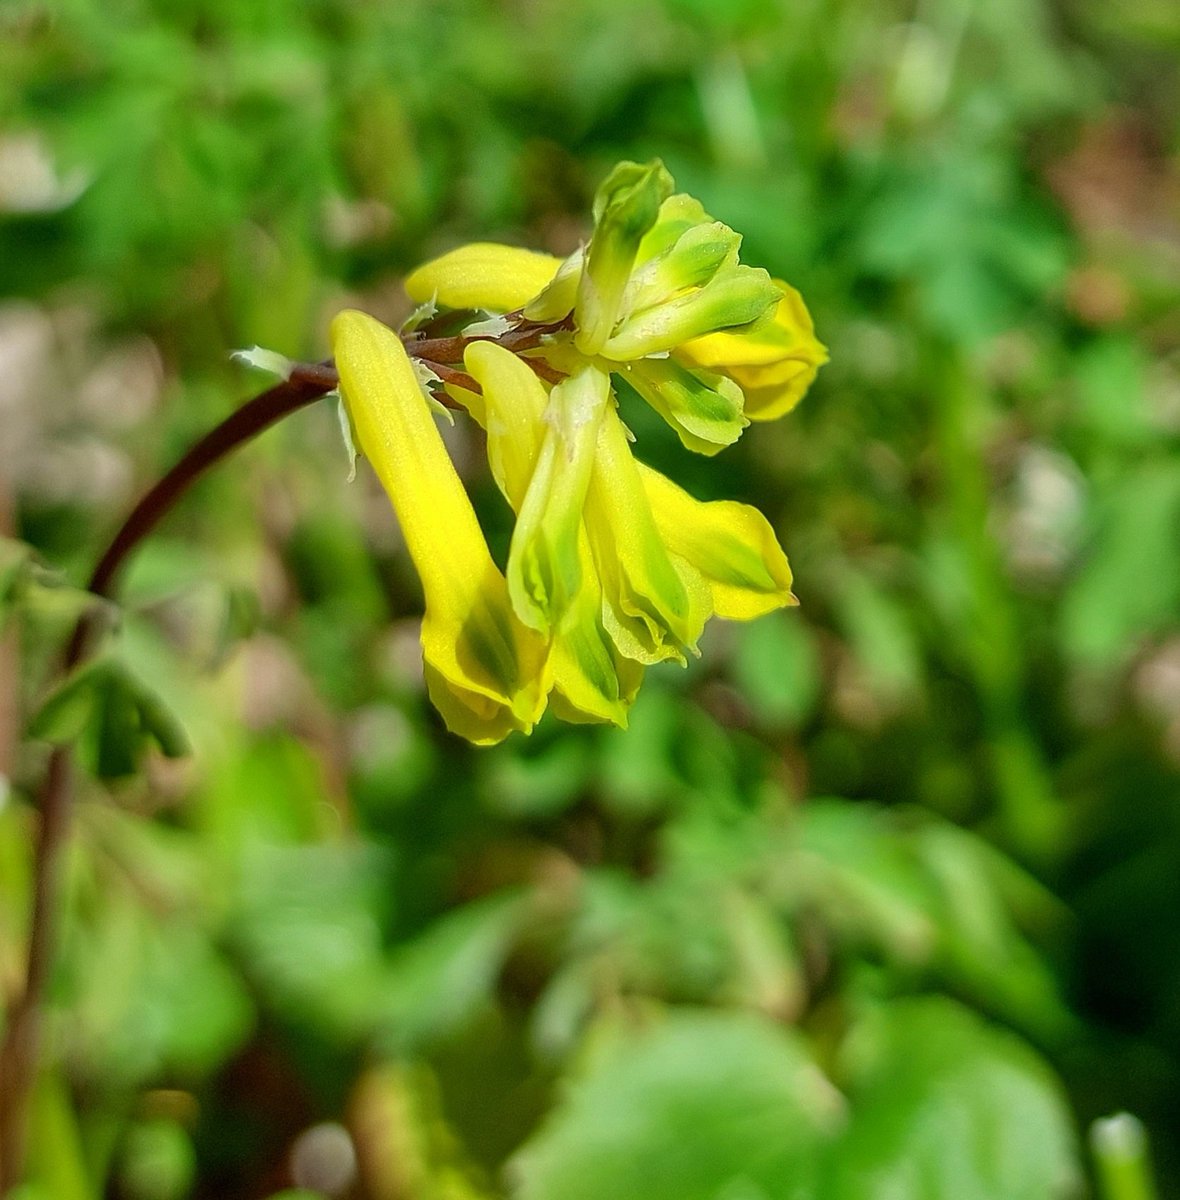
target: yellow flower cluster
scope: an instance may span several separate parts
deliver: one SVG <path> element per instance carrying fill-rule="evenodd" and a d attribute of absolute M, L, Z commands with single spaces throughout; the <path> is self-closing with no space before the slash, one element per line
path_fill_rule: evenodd
<path fill-rule="evenodd" d="M 341 312 L 332 323 L 332 340 L 341 392 L 357 446 L 372 463 L 393 504 L 424 587 L 423 651 L 428 692 L 450 730 L 478 744 L 496 743 L 514 730 L 529 732 L 549 703 L 562 719 L 624 724 L 647 665 L 693 653 L 709 615 L 746 620 L 793 602 L 789 564 L 767 520 L 751 506 L 728 501 L 701 502 L 635 458 L 618 408 L 615 381 L 625 379 L 676 431 L 687 448 L 710 455 L 735 441 L 748 421 L 778 417 L 796 404 L 827 357 L 797 291 L 738 261 L 740 237 L 687 196 L 673 193 L 671 178 L 658 162 L 618 165 L 596 194 L 591 242 L 566 260 L 488 243 L 465 246 L 416 270 L 405 284 L 412 299 L 449 310 L 475 310 L 462 350 L 461 374 L 446 390 L 485 429 L 492 475 L 517 517 L 504 572 L 493 561 L 466 493 L 449 459 L 405 343 L 399 335 L 359 311 Z"/>

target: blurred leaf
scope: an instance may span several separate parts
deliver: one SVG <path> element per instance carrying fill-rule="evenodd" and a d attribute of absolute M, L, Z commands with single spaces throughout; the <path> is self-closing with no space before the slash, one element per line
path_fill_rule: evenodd
<path fill-rule="evenodd" d="M 901 964 L 929 964 L 933 958 L 938 935 L 933 888 L 918 863 L 912 847 L 899 836 L 888 813 L 870 806 L 827 800 L 809 802 L 800 813 L 801 858 L 797 870 L 799 892 L 819 905 L 827 923 L 854 946 L 864 943 L 876 945 Z"/>
<path fill-rule="evenodd" d="M 874 687 L 889 699 L 911 694 L 919 686 L 922 676 L 921 657 L 907 612 L 900 602 L 861 573 L 847 573 L 842 577 L 836 590 L 835 601 L 851 645 Z"/>
<path fill-rule="evenodd" d="M 817 701 L 820 683 L 818 654 L 809 628 L 795 612 L 771 615 L 740 627 L 734 669 L 735 682 L 751 705 L 762 724 L 792 728 L 800 726 L 812 712 Z"/>
<path fill-rule="evenodd" d="M 944 1197 L 956 1200 L 1050 1200 L 1077 1195 L 1080 1173 L 1070 1119 L 1056 1080 L 1034 1053 L 1012 1036 L 986 1025 L 968 1010 L 948 999 L 932 997 L 890 1003 L 872 1012 L 854 1032 L 843 1053 L 852 1105 L 852 1121 L 831 1160 L 829 1179 L 822 1192 L 826 1200 L 883 1200 L 887 1197 Z"/>
<path fill-rule="evenodd" d="M 274 846 L 263 842 L 250 845 L 237 886 L 240 896 L 232 931 L 239 956 L 268 1002 L 289 1021 L 310 1023 L 329 1039 L 353 1043 L 371 1034 L 386 996 L 386 966 L 378 921 L 385 888 L 386 858 L 376 849 L 347 843 L 306 846 Z"/>
<path fill-rule="evenodd" d="M 389 966 L 378 1018 L 385 1042 L 395 1048 L 414 1047 L 457 1029 L 491 999 L 496 980 L 526 914 L 527 897 L 513 893 L 487 897 L 470 903 L 436 920 L 397 952 Z"/>
<path fill-rule="evenodd" d="M 97 1200 L 101 1192 L 94 1187 L 88 1175 L 81 1136 L 65 1079 L 57 1071 L 43 1074 L 32 1095 L 28 1139 L 28 1176 L 36 1191 L 47 1200 Z"/>
<path fill-rule="evenodd" d="M 1148 363 L 1142 347 L 1130 337 L 1107 336 L 1096 340 L 1077 354 L 1073 370 L 1079 402 L 1078 415 L 1094 434 L 1116 446 L 1141 446 L 1150 438 L 1152 432 L 1146 405 L 1146 378 Z"/>
<path fill-rule="evenodd" d="M 178 1122 L 162 1118 L 133 1124 L 124 1135 L 118 1170 L 119 1179 L 125 1194 L 135 1200 L 181 1200 L 190 1193 L 196 1174 L 196 1158 L 190 1137 Z"/>
<path fill-rule="evenodd" d="M 1180 606 L 1180 473 L 1171 462 L 1151 462 L 1118 481 L 1100 504 L 1095 536 L 1079 572 L 1065 596 L 1061 617 L 1061 635 L 1067 654 L 1084 665 L 1111 666 L 1135 647 L 1136 639 L 1174 627 Z"/>
<path fill-rule="evenodd" d="M 95 748 L 95 769 L 100 778 L 111 779 L 133 774 L 150 741 L 167 757 L 178 758 L 188 753 L 188 741 L 181 726 L 156 692 L 143 683 L 118 660 L 105 656 L 80 668 L 53 692 L 30 723 L 29 736 L 60 744 L 72 743 L 87 734 L 93 737 Z"/>
<path fill-rule="evenodd" d="M 167 1071 L 172 1078 L 197 1079 L 220 1064 L 241 1045 L 253 1024 L 253 1005 L 240 979 L 210 942 L 207 933 L 180 913 L 163 920 L 150 912 L 124 888 L 107 882 L 99 909 L 86 921 L 84 944 L 73 956 L 74 1020 L 71 1029 L 74 1058 L 99 1077 L 123 1087 L 134 1087 Z"/>
<path fill-rule="evenodd" d="M 821 1148 L 829 1141 L 842 1109 L 840 1098 L 816 1068 L 799 1036 L 751 1014 L 681 1010 L 654 1017 L 648 1027 L 615 1026 L 599 1030 L 577 1077 L 569 1083 L 563 1100 L 511 1163 L 512 1193 L 518 1200 L 600 1200 L 604 1197 L 642 1197 L 646 1200 L 715 1200 L 722 1196 L 754 1200 L 816 1197 L 815 1178 Z"/>
<path fill-rule="evenodd" d="M 377 1200 L 398 1200 L 410 1196 L 422 1200 L 480 1200 L 488 1194 L 473 1182 L 473 1173 L 463 1155 L 462 1148 L 443 1115 L 437 1080 L 426 1067 L 391 1063 L 369 1068 L 359 1078 L 350 1103 L 351 1123 L 361 1152 L 360 1163 L 365 1193 Z"/>
<path fill-rule="evenodd" d="M 588 785 L 591 768 L 589 747 L 584 739 L 558 738 L 550 742 L 532 747 L 509 745 L 490 763 L 482 784 L 488 806 L 504 816 L 518 818 L 553 816 L 573 804 Z"/>

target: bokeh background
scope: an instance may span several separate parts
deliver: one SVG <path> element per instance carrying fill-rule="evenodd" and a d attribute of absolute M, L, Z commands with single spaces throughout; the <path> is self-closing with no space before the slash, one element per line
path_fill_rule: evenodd
<path fill-rule="evenodd" d="M 1029 1200 L 1087 1194 L 1085 1132 L 1094 1117 L 1129 1109 L 1149 1127 L 1161 1196 L 1180 1197 L 1180 17 L 1171 0 L 561 0 L 4 0 L 0 5 L 0 530 L 78 586 L 129 503 L 198 435 L 265 384 L 228 357 L 255 342 L 297 358 L 323 357 L 330 314 L 349 303 L 394 321 L 409 311 L 399 281 L 415 263 L 469 239 L 498 239 L 566 254 L 586 235 L 592 190 L 616 159 L 660 157 L 713 214 L 745 234 L 743 257 L 800 287 L 833 358 L 798 411 L 712 461 L 692 459 L 634 412 L 646 456 L 700 495 L 741 497 L 767 512 L 793 560 L 801 606 L 745 626 L 711 625 L 700 662 L 651 670 L 627 732 L 544 724 L 532 738 L 477 752 L 447 736 L 423 697 L 416 639 L 421 597 L 388 505 L 364 469 L 352 485 L 330 405 L 295 415 L 201 484 L 135 558 L 113 651 L 178 713 L 194 753 L 116 782 L 83 777 L 26 1200 L 248 1200 L 280 1194 L 383 1200 L 875 1200 Z M 67 592 L 44 585 L 11 597 L 0 657 L 0 995 L 14 996 L 22 972 L 35 789 L 47 747 L 21 741 L 73 612 Z M 509 532 L 474 433 L 448 435 L 496 546 Z"/>

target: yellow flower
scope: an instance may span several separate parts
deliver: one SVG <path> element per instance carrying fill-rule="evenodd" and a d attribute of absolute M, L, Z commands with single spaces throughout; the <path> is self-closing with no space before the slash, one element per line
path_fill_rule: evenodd
<path fill-rule="evenodd" d="M 690 367 L 707 369 L 727 376 L 740 387 L 745 397 L 744 414 L 752 420 L 773 420 L 786 414 L 801 400 L 823 364 L 828 361 L 828 351 L 815 336 L 811 317 L 798 291 L 781 280 L 775 280 L 782 293 L 770 320 L 764 319 L 746 330 L 721 330 L 686 341 L 676 348 L 674 356 Z"/>
<path fill-rule="evenodd" d="M 674 192 L 671 177 L 658 161 L 619 164 L 597 192 L 590 243 L 564 260 L 487 242 L 461 247 L 418 268 L 405 283 L 414 301 L 489 314 L 454 335 L 455 318 L 407 336 L 413 363 L 398 336 L 358 312 L 343 313 L 332 326 L 343 399 L 360 448 L 374 464 L 400 520 L 427 597 L 422 635 L 427 685 L 449 728 L 475 742 L 491 742 L 533 726 L 549 699 L 560 719 L 624 724 L 647 665 L 693 655 L 709 616 L 745 621 L 794 602 L 791 568 L 771 526 L 755 508 L 729 500 L 700 501 L 634 457 L 616 391 L 644 399 L 694 452 L 713 456 L 736 440 L 750 421 L 780 416 L 796 404 L 827 357 L 797 291 L 738 260 L 741 236 L 709 216 L 695 199 Z M 503 574 L 496 566 L 429 413 L 444 391 L 484 428 L 491 474 L 517 517 Z"/>
<path fill-rule="evenodd" d="M 515 617 L 504 577 L 494 564 L 470 503 L 451 462 L 399 337 L 363 312 L 344 311 L 332 321 L 331 336 L 342 395 L 359 449 L 373 466 L 393 504 L 408 549 L 422 580 L 426 604 L 421 634 L 428 692 L 451 730 L 480 745 L 498 741 L 514 730 L 530 731 L 545 707 L 547 646 Z"/>

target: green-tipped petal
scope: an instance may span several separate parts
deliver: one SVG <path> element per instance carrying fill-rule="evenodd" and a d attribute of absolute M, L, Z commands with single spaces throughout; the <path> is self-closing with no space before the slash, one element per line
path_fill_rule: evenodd
<path fill-rule="evenodd" d="M 638 469 L 617 412 L 607 410 L 600 427 L 595 465 L 585 511 L 586 526 L 603 590 L 603 622 L 621 653 L 645 664 L 670 659 L 685 663 L 685 651 L 696 653 L 696 644 L 711 609 L 710 591 L 694 567 L 668 552 L 657 528 Z"/>
<path fill-rule="evenodd" d="M 545 415 L 544 438 L 525 497 L 520 506 L 509 553 L 507 576 L 510 597 L 519 619 L 541 633 L 560 627 L 582 585 L 578 543 L 584 505 L 594 463 L 598 430 L 610 396 L 610 378 L 592 365 L 588 365 L 552 389 Z"/>
<path fill-rule="evenodd" d="M 545 705 L 547 647 L 514 617 L 505 581 L 492 559 L 468 498 L 453 467 L 399 338 L 363 312 L 345 311 L 333 320 L 331 334 L 342 394 L 361 451 L 371 463 L 393 504 L 410 554 L 421 577 L 426 602 L 421 637 L 430 691 L 450 729 L 473 741 L 490 744 L 514 729 L 529 731 Z"/>
<path fill-rule="evenodd" d="M 638 264 L 642 264 L 668 249 L 689 229 L 703 223 L 710 223 L 712 219 L 697 199 L 685 193 L 677 193 L 669 197 L 661 204 L 656 223 L 641 242 L 636 260 Z"/>
<path fill-rule="evenodd" d="M 479 309 L 500 313 L 515 311 L 537 296 L 551 281 L 562 262 L 555 257 L 515 247 L 491 243 L 473 243 L 453 250 L 417 268 L 405 280 L 405 291 L 417 304 L 436 298 L 439 304 L 455 309 Z"/>
<path fill-rule="evenodd" d="M 710 587 L 715 615 L 726 619 L 747 620 L 797 602 L 791 591 L 792 575 L 789 563 L 768 520 L 754 507 L 732 501 L 700 502 L 658 472 L 638 462 L 639 471 L 658 531 L 669 549 L 695 566 Z"/>
<path fill-rule="evenodd" d="M 723 371 L 741 387 L 746 397 L 745 412 L 751 420 L 773 420 L 790 411 L 805 394 L 820 368 L 828 359 L 828 351 L 815 336 L 812 320 L 800 294 L 786 283 L 775 280 L 782 294 L 769 319 L 761 319 L 748 329 L 721 330 L 689 341 L 676 348 L 676 357 L 690 365 Z"/>
<path fill-rule="evenodd" d="M 704 287 L 628 316 L 601 349 L 603 356 L 618 361 L 633 359 L 671 350 L 688 340 L 718 329 L 747 324 L 759 318 L 780 299 L 781 292 L 764 269 L 739 266 L 724 268 Z"/>
<path fill-rule="evenodd" d="M 690 371 L 671 358 L 641 360 L 625 366 L 622 375 L 635 389 L 675 430 L 687 449 L 710 456 L 737 441 L 748 422 L 743 413 L 744 398 L 741 388 L 732 380 L 724 376 L 698 371 Z"/>
<path fill-rule="evenodd" d="M 621 655 L 605 628 L 602 619 L 602 592 L 584 527 L 578 537 L 583 582 L 564 630 L 555 637 L 550 660 L 555 688 L 550 704 L 559 719 L 578 723 L 609 722 L 626 729 L 628 710 L 642 682 L 644 666 Z"/>
<path fill-rule="evenodd" d="M 671 192 L 672 180 L 660 160 L 644 164 L 626 162 L 618 164 L 600 187 L 594 201 L 595 226 L 579 283 L 576 308 L 576 344 L 581 352 L 589 356 L 597 354 L 611 334 L 619 315 L 624 293 L 641 241 L 656 222 L 661 204 Z"/>
<path fill-rule="evenodd" d="M 690 288 L 701 287 L 708 283 L 725 264 L 736 264 L 741 241 L 741 236 L 720 222 L 709 222 L 693 226 L 685 230 L 672 246 L 635 270 L 627 287 L 624 304 L 629 311 L 639 311 L 665 301 Z"/>

